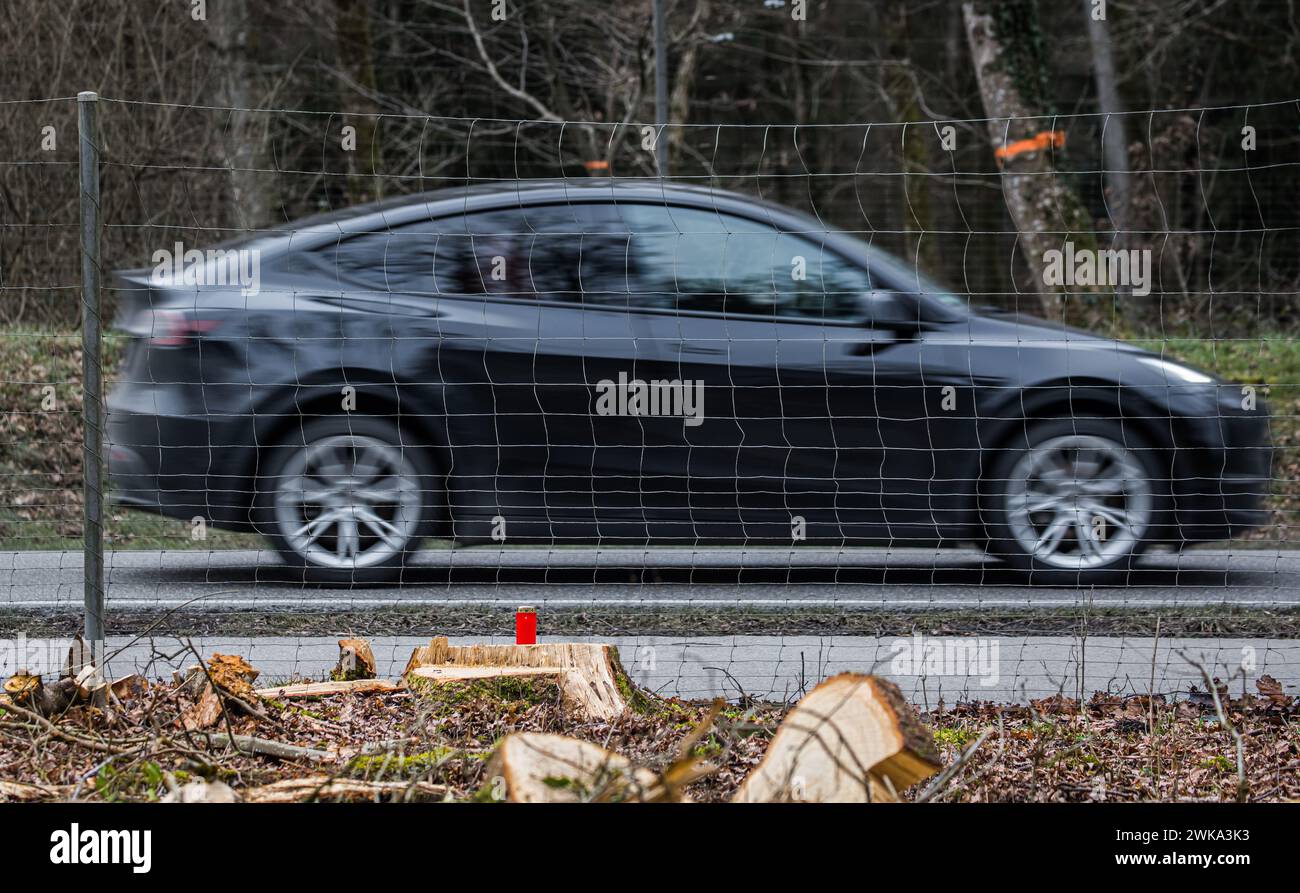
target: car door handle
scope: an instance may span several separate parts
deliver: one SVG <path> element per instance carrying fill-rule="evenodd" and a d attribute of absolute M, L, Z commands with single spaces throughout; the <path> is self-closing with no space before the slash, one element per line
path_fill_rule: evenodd
<path fill-rule="evenodd" d="M 718 355 L 723 354 L 727 351 L 721 348 L 706 347 L 690 345 L 681 347 L 679 352 L 684 353 L 708 355 Z"/>

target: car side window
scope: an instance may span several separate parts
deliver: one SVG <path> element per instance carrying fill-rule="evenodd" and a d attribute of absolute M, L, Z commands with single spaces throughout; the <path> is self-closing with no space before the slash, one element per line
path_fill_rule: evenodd
<path fill-rule="evenodd" d="M 681 310 L 838 320 L 855 318 L 860 296 L 872 290 L 870 274 L 825 246 L 811 234 L 783 232 L 766 223 L 704 209 L 644 204 L 619 204 L 618 208 L 630 231 L 629 263 L 635 261 L 636 275 L 629 274 L 629 286 L 641 306 L 661 306 Z"/>
<path fill-rule="evenodd" d="M 660 205 L 592 202 L 528 206 L 452 215 L 383 231 L 348 236 L 318 250 L 318 262 L 336 276 L 342 287 L 381 294 L 484 295 L 632 309 L 663 309 L 849 321 L 858 314 L 860 296 L 871 291 L 871 275 L 821 244 L 812 234 L 783 232 L 763 222 L 703 209 Z"/>
<path fill-rule="evenodd" d="M 337 281 L 340 289 L 351 291 L 376 292 L 402 291 L 402 280 L 409 277 L 409 269 L 404 276 L 399 276 L 399 270 L 411 264 L 411 260 L 401 261 L 403 240 L 395 234 L 384 231 L 381 233 L 363 233 L 355 235 L 342 235 L 338 240 L 312 251 L 309 263 Z"/>
<path fill-rule="evenodd" d="M 437 220 L 429 235 L 434 251 L 433 276 L 435 293 L 447 295 L 497 295 L 505 297 L 527 297 L 530 291 L 526 246 L 527 223 L 518 211 L 510 209 L 458 216 Z"/>
<path fill-rule="evenodd" d="M 518 294 L 527 290 L 527 263 L 518 246 L 526 226 L 518 214 L 509 211 L 470 215 L 457 215 L 414 223 L 392 229 L 345 236 L 314 251 L 316 264 L 335 277 L 342 288 L 370 293 L 455 294 Z"/>
<path fill-rule="evenodd" d="M 596 203 L 529 206 L 456 215 L 412 224 L 390 231 L 360 234 L 322 248 L 320 261 L 342 280 L 380 293 L 394 291 L 448 295 L 481 295 L 602 305 L 628 306 L 627 233 L 612 206 Z"/>
<path fill-rule="evenodd" d="M 612 205 L 601 203 L 535 205 L 526 209 L 529 230 L 520 243 L 526 254 L 531 293 L 536 299 L 568 302 L 592 306 L 629 306 L 629 296 L 627 282 L 628 234 Z"/>
<path fill-rule="evenodd" d="M 339 283 L 342 289 L 379 293 L 431 291 L 432 243 L 420 234 L 400 231 L 364 233 L 345 237 L 314 251 L 314 262 Z"/>

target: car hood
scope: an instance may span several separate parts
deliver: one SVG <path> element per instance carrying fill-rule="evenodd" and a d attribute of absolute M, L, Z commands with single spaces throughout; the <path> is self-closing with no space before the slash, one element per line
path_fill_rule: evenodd
<path fill-rule="evenodd" d="M 979 308 L 960 320 L 942 327 L 944 333 L 939 340 L 959 340 L 973 347 L 1016 347 L 1022 349 L 1085 351 L 1109 354 L 1123 365 L 1125 359 L 1149 358 L 1170 361 L 1206 375 L 1219 382 L 1224 382 L 1222 378 L 1174 356 L 1149 351 L 1125 341 L 1102 336 L 1074 327 L 1024 314 Z"/>
<path fill-rule="evenodd" d="M 982 344 L 1009 342 L 1015 344 L 1067 345 L 1087 349 L 1119 350 L 1126 353 L 1147 354 L 1147 352 L 1125 342 L 1101 336 L 1086 330 L 1024 314 L 997 310 L 979 309 L 951 327 L 969 337 L 972 342 Z"/>

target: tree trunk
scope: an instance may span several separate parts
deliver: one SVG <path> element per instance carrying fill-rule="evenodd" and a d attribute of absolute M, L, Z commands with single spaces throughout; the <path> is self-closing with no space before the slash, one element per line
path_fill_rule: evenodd
<path fill-rule="evenodd" d="M 231 0 L 211 17 L 214 32 L 214 41 L 221 64 L 217 79 L 218 104 L 229 107 L 226 120 L 214 121 L 214 125 L 223 127 L 223 153 L 231 173 L 230 212 L 231 224 L 249 232 L 270 224 L 273 186 L 262 171 L 267 169 L 269 129 L 269 115 L 264 112 L 244 111 L 260 105 L 260 96 L 249 57 L 252 31 L 246 0 Z"/>
<path fill-rule="evenodd" d="M 374 50 L 371 33 L 368 6 L 366 0 L 335 0 L 335 38 L 340 66 L 352 83 L 342 90 L 342 108 L 349 116 L 346 122 L 356 128 L 356 149 L 346 153 L 348 160 L 348 185 L 349 199 L 353 204 L 382 198 L 384 193 L 382 178 L 376 175 L 382 168 L 380 151 L 376 139 L 377 123 L 379 110 L 373 98 L 378 93 L 374 63 Z"/>
<path fill-rule="evenodd" d="M 445 637 L 436 637 L 428 646 L 416 648 L 408 662 L 403 676 L 410 681 L 421 679 L 437 684 L 469 681 L 505 676 L 553 676 L 559 685 L 567 705 L 590 719 L 610 722 L 629 708 L 624 692 L 632 690 L 611 645 L 598 644 L 556 643 L 550 644 L 449 646 Z"/>
<path fill-rule="evenodd" d="M 339 640 L 340 656 L 339 660 L 330 677 L 337 681 L 349 681 L 374 679 L 377 674 L 377 668 L 372 649 L 368 641 L 362 638 L 346 638 Z"/>
<path fill-rule="evenodd" d="M 936 230 L 931 203 L 931 170 L 930 141 L 933 135 L 933 127 L 929 125 L 904 127 L 901 136 L 901 191 L 903 228 L 906 240 L 906 259 L 924 269 L 935 270 L 938 266 Z M 882 76 L 895 121 L 905 125 L 923 121 L 920 90 L 909 65 L 888 66 Z M 909 39 L 907 2 L 898 2 L 891 10 L 884 28 L 887 55 L 894 59 L 911 59 L 911 47 Z"/>
<path fill-rule="evenodd" d="M 986 115 L 990 142 L 997 147 L 1042 137 L 1053 123 L 1042 107 L 1043 66 L 1036 44 L 1037 18 L 1032 0 L 970 0 L 961 6 L 968 41 Z M 1032 286 L 1039 295 L 1042 310 L 1048 318 L 1071 318 L 1075 321 L 1096 321 L 1098 307 L 1078 308 L 1068 305 L 1063 285 L 1054 289 L 1046 283 L 1047 251 L 1054 249 L 1064 251 L 1066 241 L 1074 241 L 1076 249 L 1095 250 L 1095 238 L 1088 215 L 1071 189 L 1056 175 L 1050 142 L 1035 150 L 1020 151 L 1002 159 L 1002 186 L 1007 208 L 1018 235 L 1018 244 L 1032 276 Z"/>
<path fill-rule="evenodd" d="M 1110 248 L 1127 249 L 1132 243 L 1131 180 L 1125 117 L 1118 89 L 1109 23 L 1095 18 L 1093 0 L 1082 0 L 1087 21 L 1098 107 L 1104 117 L 1102 155 L 1104 172 L 1103 187 L 1108 215 L 1115 231 Z M 1134 297 L 1130 285 L 1116 286 L 1117 293 L 1123 296 L 1122 305 L 1130 322 L 1141 324 L 1146 316 Z"/>
<path fill-rule="evenodd" d="M 687 33 L 682 42 L 668 105 L 668 121 L 672 122 L 663 138 L 668 138 L 669 165 L 668 170 L 680 170 L 680 162 L 686 135 L 686 128 L 690 115 L 690 103 L 694 86 L 700 44 L 698 35 Z"/>
<path fill-rule="evenodd" d="M 1105 116 L 1103 146 L 1108 210 L 1116 232 L 1116 247 L 1123 247 L 1129 225 L 1130 173 L 1123 107 L 1119 96 L 1108 23 L 1093 17 L 1093 0 L 1084 0 L 1099 111 Z"/>

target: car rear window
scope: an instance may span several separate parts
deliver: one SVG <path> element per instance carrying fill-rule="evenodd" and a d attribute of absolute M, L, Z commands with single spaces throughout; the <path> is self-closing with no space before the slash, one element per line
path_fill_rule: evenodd
<path fill-rule="evenodd" d="M 493 295 L 526 299 L 627 305 L 626 263 L 628 236 L 611 206 L 591 204 L 562 204 L 480 212 L 424 221 L 394 230 L 355 235 L 318 249 L 318 264 L 336 277 L 342 289 L 360 287 L 366 291 L 445 295 Z"/>

